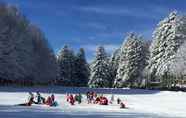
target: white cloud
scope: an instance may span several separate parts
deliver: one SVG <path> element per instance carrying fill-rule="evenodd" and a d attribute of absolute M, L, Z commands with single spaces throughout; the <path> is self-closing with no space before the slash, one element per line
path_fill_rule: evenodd
<path fill-rule="evenodd" d="M 83 6 L 76 8 L 76 10 L 80 10 L 81 11 L 91 13 L 89 12 L 102 14 L 109 15 L 113 15 L 128 16 L 142 18 L 153 18 L 155 19 L 160 17 L 158 16 L 161 16 L 165 14 L 169 11 L 169 9 L 165 7 L 162 7 L 154 5 L 150 5 L 143 8 L 128 8 L 127 6 L 123 7 L 104 6 Z"/>

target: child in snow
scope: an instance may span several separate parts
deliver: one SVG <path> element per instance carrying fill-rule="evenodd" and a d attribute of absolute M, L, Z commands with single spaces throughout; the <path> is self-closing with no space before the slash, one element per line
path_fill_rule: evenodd
<path fill-rule="evenodd" d="M 76 99 L 77 99 L 79 105 L 82 101 L 82 95 L 80 93 L 78 94 Z"/>
<path fill-rule="evenodd" d="M 71 94 L 69 98 L 69 103 L 72 105 L 74 105 L 75 100 L 72 94 Z"/>
<path fill-rule="evenodd" d="M 108 99 L 105 97 L 101 97 L 100 100 L 100 105 L 108 105 Z"/>
<path fill-rule="evenodd" d="M 126 108 L 126 106 L 122 101 L 120 104 L 120 108 L 122 109 Z"/>
<path fill-rule="evenodd" d="M 51 96 L 52 102 L 56 101 L 55 100 L 55 97 L 53 93 Z"/>
<path fill-rule="evenodd" d="M 53 93 L 52 95 L 48 97 L 46 101 L 46 105 L 53 106 L 58 106 L 58 104 L 55 100 L 55 97 Z"/>
<path fill-rule="evenodd" d="M 94 92 L 90 92 L 90 98 L 89 96 L 90 102 L 91 103 L 93 103 L 94 99 Z"/>
<path fill-rule="evenodd" d="M 20 106 L 31 106 L 34 102 L 35 104 L 34 99 L 34 94 L 33 96 L 32 92 L 29 92 L 28 102 L 27 103 L 19 104 L 17 105 Z"/>
<path fill-rule="evenodd" d="M 119 98 L 117 98 L 117 104 L 120 104 L 121 103 L 121 99 Z"/>
<path fill-rule="evenodd" d="M 100 97 L 97 97 L 94 102 L 94 104 L 99 104 L 100 102 Z"/>
<path fill-rule="evenodd" d="M 48 97 L 45 103 L 46 103 L 46 105 L 52 106 L 53 102 L 52 103 L 52 99 L 49 95 Z"/>
<path fill-rule="evenodd" d="M 51 95 L 52 105 L 50 105 L 55 107 L 58 106 L 58 102 L 54 100 L 56 99 L 55 98 L 54 94 Z"/>
<path fill-rule="evenodd" d="M 88 104 L 91 103 L 90 92 L 88 91 L 86 95 L 87 95 L 87 98 Z"/>
<path fill-rule="evenodd" d="M 37 102 L 36 100 L 35 104 L 44 104 L 45 102 L 45 98 L 41 96 L 40 92 L 38 90 L 36 93 Z"/>
<path fill-rule="evenodd" d="M 77 93 L 74 97 L 75 101 L 78 101 L 78 95 Z"/>
<path fill-rule="evenodd" d="M 67 92 L 66 97 L 66 101 L 69 102 L 70 98 L 70 96 Z"/>
<path fill-rule="evenodd" d="M 96 100 L 97 97 L 97 93 L 95 92 L 94 91 L 93 95 Z"/>

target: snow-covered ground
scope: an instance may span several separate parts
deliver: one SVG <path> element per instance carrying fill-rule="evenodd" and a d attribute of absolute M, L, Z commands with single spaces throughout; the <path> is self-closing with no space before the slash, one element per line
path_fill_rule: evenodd
<path fill-rule="evenodd" d="M 81 92 L 84 93 L 89 90 L 85 88 L 63 88 L 59 87 L 41 88 L 4 88 L 0 87 L 0 118 L 186 118 L 186 93 L 182 92 L 156 91 L 145 90 L 129 89 L 93 89 L 99 93 L 102 93 L 110 99 L 112 93 L 113 95 L 114 93 L 115 99 L 120 98 L 127 104 L 128 109 L 120 109 L 116 102 L 107 106 L 104 106 L 92 104 L 87 104 L 85 95 L 82 103 L 80 105 L 76 103 L 73 107 L 66 102 L 65 95 L 66 92 L 77 93 Z M 27 98 L 27 92 L 32 91 L 34 92 L 38 90 L 41 91 L 42 95 L 46 97 L 52 93 L 54 93 L 59 104 L 59 107 L 50 107 L 43 105 L 35 105 L 28 107 L 14 106 L 15 104 L 24 103 Z"/>

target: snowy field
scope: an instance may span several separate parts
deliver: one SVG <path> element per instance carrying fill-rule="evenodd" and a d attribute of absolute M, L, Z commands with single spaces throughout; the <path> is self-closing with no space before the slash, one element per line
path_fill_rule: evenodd
<path fill-rule="evenodd" d="M 69 105 L 66 101 L 65 96 L 66 92 L 71 93 L 78 93 L 80 92 L 85 93 L 89 90 L 85 88 L 78 89 L 80 88 L 62 88 L 58 87 L 42 88 L 6 88 L 0 87 L 0 118 L 186 118 L 186 93 L 182 92 L 154 91 L 147 90 L 125 89 L 95 89 L 98 93 L 102 93 L 110 99 L 112 93 L 113 95 L 114 93 L 115 99 L 120 98 L 127 104 L 128 109 L 120 109 L 115 100 L 113 104 L 106 106 L 91 104 L 87 104 L 86 100 L 84 95 L 83 103 L 79 105 L 77 103 L 73 106 Z M 43 105 L 35 105 L 28 107 L 14 106 L 15 104 L 24 103 L 27 98 L 27 92 L 30 91 L 34 92 L 38 90 L 41 91 L 42 95 L 46 97 L 52 93 L 54 93 L 59 104 L 59 107 L 50 107 Z"/>

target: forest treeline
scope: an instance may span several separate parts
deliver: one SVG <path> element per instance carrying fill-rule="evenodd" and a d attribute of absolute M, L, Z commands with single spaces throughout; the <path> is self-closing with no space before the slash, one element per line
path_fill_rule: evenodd
<path fill-rule="evenodd" d="M 81 47 L 76 54 L 69 46 L 65 45 L 56 55 L 48 43 L 44 33 L 36 26 L 30 23 L 28 19 L 26 19 L 16 7 L 5 4 L 0 4 L 0 85 L 19 85 L 23 86 L 42 85 L 56 85 L 65 86 L 88 87 L 98 88 L 99 87 L 105 88 L 109 87 L 120 88 L 124 87 L 139 88 L 165 88 L 169 89 L 175 87 L 183 87 L 186 83 L 185 75 L 186 73 L 186 16 L 179 14 L 175 11 L 171 12 L 168 16 L 158 23 L 153 33 L 152 40 L 145 40 L 142 36 L 135 33 L 128 33 L 128 34 L 119 48 L 110 56 L 105 50 L 103 46 L 98 46 L 96 52 L 93 62 L 87 63 L 85 56 L 85 50 Z"/>

